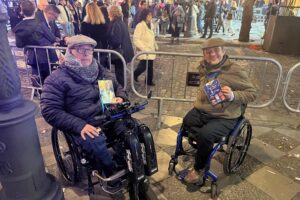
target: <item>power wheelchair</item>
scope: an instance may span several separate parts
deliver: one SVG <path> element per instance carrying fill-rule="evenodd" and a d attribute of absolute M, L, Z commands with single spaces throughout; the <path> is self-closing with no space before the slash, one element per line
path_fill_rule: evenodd
<path fill-rule="evenodd" d="M 196 184 L 197 186 L 202 187 L 207 179 L 211 177 L 211 198 L 214 199 L 219 195 L 219 190 L 217 182 L 219 177 L 210 169 L 212 159 L 216 152 L 224 152 L 225 154 L 223 162 L 223 170 L 226 175 L 232 174 L 238 171 L 244 160 L 251 140 L 252 134 L 252 127 L 248 119 L 245 118 L 243 114 L 247 106 L 243 105 L 242 108 L 242 114 L 239 118 L 235 126 L 231 131 L 227 137 L 223 137 L 216 144 L 211 152 L 205 165 L 203 179 L 200 184 Z M 177 137 L 175 153 L 171 157 L 168 170 L 170 176 L 172 176 L 174 172 L 178 179 L 182 181 L 185 177 L 187 175 L 188 169 L 185 169 L 180 171 L 176 169 L 176 165 L 177 165 L 179 161 L 178 157 L 183 155 L 188 156 L 194 156 L 197 148 L 197 144 L 194 135 L 182 126 L 179 131 Z M 188 146 L 185 146 L 183 140 L 186 137 L 188 141 Z"/>
<path fill-rule="evenodd" d="M 118 144 L 123 148 L 125 153 L 124 160 L 126 163 L 124 167 L 110 177 L 105 177 L 101 171 L 97 167 L 96 159 L 91 156 L 86 154 L 76 143 L 72 135 L 61 131 L 54 127 L 51 136 L 53 150 L 58 167 L 63 177 L 68 184 L 73 185 L 82 181 L 85 168 L 88 181 L 88 188 L 87 188 L 89 196 L 94 194 L 94 185 L 98 184 L 102 187 L 103 191 L 112 195 L 121 191 L 110 192 L 107 188 L 107 182 L 117 180 L 122 182 L 122 190 L 127 187 L 129 193 L 130 199 L 136 200 L 141 199 L 148 199 L 146 194 L 149 186 L 149 181 L 147 177 L 152 175 L 158 171 L 156 154 L 152 135 L 149 129 L 146 125 L 142 124 L 135 119 L 131 117 L 131 114 L 143 110 L 148 102 L 146 100 L 145 102 L 138 104 L 137 103 L 131 106 L 129 102 L 122 103 L 115 108 L 108 111 L 103 115 L 96 117 L 96 119 L 102 122 L 101 129 L 105 131 L 105 129 L 111 122 L 119 121 L 116 123 L 125 123 L 128 131 L 122 135 L 122 139 L 116 138 L 108 142 L 107 146 L 109 150 L 116 144 Z M 96 177 L 97 181 L 92 180 L 92 176 Z"/>

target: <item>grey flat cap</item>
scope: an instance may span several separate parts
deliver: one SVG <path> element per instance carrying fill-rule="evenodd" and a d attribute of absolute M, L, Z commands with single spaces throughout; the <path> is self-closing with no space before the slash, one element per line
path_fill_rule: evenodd
<path fill-rule="evenodd" d="M 204 42 L 203 43 L 201 47 L 203 49 L 214 47 L 224 46 L 226 44 L 224 40 L 220 38 L 212 38 L 210 39 L 209 39 Z"/>
<path fill-rule="evenodd" d="M 84 35 L 83 35 L 79 34 L 81 35 L 76 35 L 69 38 L 68 38 L 67 42 L 68 48 L 70 48 L 74 46 L 81 45 L 92 45 L 94 48 L 97 44 L 97 42 L 93 39 Z"/>

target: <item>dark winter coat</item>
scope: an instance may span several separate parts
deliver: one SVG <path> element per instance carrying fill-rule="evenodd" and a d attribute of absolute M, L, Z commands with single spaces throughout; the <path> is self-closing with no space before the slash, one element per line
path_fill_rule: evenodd
<path fill-rule="evenodd" d="M 41 98 L 41 112 L 46 121 L 51 125 L 58 128 L 63 131 L 70 132 L 76 134 L 80 134 L 81 131 L 86 124 L 90 124 L 94 126 L 99 125 L 93 118 L 102 114 L 102 108 L 97 80 L 112 80 L 116 96 L 127 100 L 127 96 L 112 74 L 102 67 L 99 67 L 99 71 L 98 78 L 93 83 L 89 83 L 73 72 L 64 66 L 62 66 L 53 72 L 46 80 L 43 87 L 43 92 Z"/>
<path fill-rule="evenodd" d="M 108 32 L 108 44 L 110 47 L 110 49 L 118 49 L 121 45 L 121 47 L 123 51 L 123 56 L 126 62 L 129 63 L 132 59 L 134 55 L 134 53 L 130 37 L 127 26 L 122 20 L 121 18 L 116 18 L 109 23 Z"/>
<path fill-rule="evenodd" d="M 108 25 L 106 24 L 92 24 L 84 22 L 83 22 L 81 26 L 81 33 L 95 40 L 97 43 L 96 49 L 106 49 L 107 47 L 107 31 Z"/>
<path fill-rule="evenodd" d="M 121 5 L 123 16 L 124 19 L 128 19 L 130 16 L 130 10 L 129 12 L 130 9 L 129 4 L 126 2 L 122 3 Z"/>
<path fill-rule="evenodd" d="M 36 17 L 39 21 L 40 20 L 41 23 L 45 24 L 45 26 L 47 26 L 51 32 L 56 36 L 54 37 L 61 38 L 60 32 L 59 29 L 54 21 L 53 22 L 49 22 L 49 26 L 51 27 L 48 27 L 48 25 L 44 15 L 43 11 L 39 10 L 36 13 Z"/>
<path fill-rule="evenodd" d="M 206 19 L 210 18 L 213 19 L 215 17 L 216 13 L 216 5 L 214 1 L 213 2 L 209 2 L 209 3 L 206 9 L 205 16 Z"/>
<path fill-rule="evenodd" d="M 23 48 L 28 45 L 43 46 L 51 46 L 55 41 L 56 43 L 56 38 L 52 33 L 48 27 L 47 27 L 37 19 L 27 19 L 22 21 L 12 30 L 15 34 L 16 38 L 16 46 L 20 48 Z M 39 64 L 43 64 L 48 63 L 47 54 L 47 53 L 45 49 L 36 49 L 37 59 Z M 36 59 L 34 50 L 30 48 L 25 49 L 25 51 L 27 55 L 27 64 L 31 65 L 35 65 L 36 63 Z M 49 55 L 49 60 L 53 63 L 57 61 L 58 61 L 58 59 L 55 50 L 50 50 L 48 51 Z"/>

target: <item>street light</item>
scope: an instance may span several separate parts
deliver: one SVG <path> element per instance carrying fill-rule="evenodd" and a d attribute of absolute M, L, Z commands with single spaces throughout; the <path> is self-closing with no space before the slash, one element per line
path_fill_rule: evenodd
<path fill-rule="evenodd" d="M 186 31 L 184 32 L 184 36 L 187 37 L 192 37 L 196 34 L 194 30 L 192 28 L 193 21 L 195 20 L 192 15 L 193 9 L 193 0 L 188 0 L 187 5 L 188 3 L 189 8 L 186 19 Z"/>
<path fill-rule="evenodd" d="M 6 24 L 8 19 L 6 6 L 0 1 L 0 63 L 0 180 L 2 187 L 0 194 L 0 200 L 63 200 L 64 196 L 61 188 L 52 175 L 46 174 L 37 133 L 37 128 L 35 122 L 34 115 L 36 107 L 34 103 L 27 100 L 23 100 L 21 93 L 21 86 L 15 61 L 12 55 L 8 42 Z"/>

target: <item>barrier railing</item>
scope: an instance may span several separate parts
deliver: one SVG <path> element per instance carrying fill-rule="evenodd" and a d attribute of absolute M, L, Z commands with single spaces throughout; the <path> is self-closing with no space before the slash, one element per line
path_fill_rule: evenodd
<path fill-rule="evenodd" d="M 283 94 L 283 101 L 286 108 L 291 111 L 300 113 L 300 97 L 299 86 L 300 67 L 300 63 L 297 63 L 288 71 L 284 87 Z M 296 108 L 292 108 L 291 104 L 296 106 Z M 290 86 L 294 86 L 294 88 L 292 87 L 294 89 L 290 89 Z M 293 77 L 297 78 L 295 79 L 297 80 L 293 80 Z M 299 70 L 297 71 L 296 72 L 297 67 Z"/>
<path fill-rule="evenodd" d="M 15 46 L 11 46 L 12 52 L 15 58 L 20 73 L 22 84 L 22 88 L 31 89 L 31 93 L 30 98 L 33 99 L 34 93 L 39 90 L 41 90 L 43 85 L 42 81 L 40 65 L 42 65 L 38 62 L 39 56 L 38 50 L 43 48 L 46 52 L 46 58 L 47 62 L 46 63 L 48 68 L 47 70 L 50 75 L 55 68 L 55 66 L 59 66 L 59 62 L 51 62 L 49 54 L 49 50 L 55 50 L 57 54 L 61 54 L 63 55 L 67 48 L 65 47 L 43 46 L 26 46 L 26 49 L 33 49 L 35 56 L 35 60 L 37 64 L 38 77 L 33 80 L 32 74 L 32 67 L 26 64 L 27 57 L 26 54 L 22 54 L 23 49 L 18 48 Z M 119 58 L 121 59 L 123 65 L 124 75 L 124 88 L 128 87 L 127 86 L 127 71 L 129 71 L 126 66 L 126 62 L 122 55 L 116 51 L 104 49 L 95 49 L 93 53 L 97 53 L 97 59 L 100 64 L 102 56 L 107 56 L 107 62 L 109 70 L 111 70 L 112 61 L 111 58 L 111 54 L 115 54 Z M 34 81 L 35 83 L 33 86 L 32 82 Z"/>
<path fill-rule="evenodd" d="M 134 71 L 134 66 L 138 57 L 142 55 L 156 54 L 157 58 L 155 61 L 154 68 L 156 68 L 156 76 L 155 81 L 157 82 L 152 93 L 151 99 L 158 100 L 158 126 L 160 126 L 163 106 L 163 101 L 170 101 L 193 102 L 196 96 L 198 87 L 192 87 L 186 86 L 186 76 L 187 72 L 197 72 L 197 67 L 202 56 L 198 54 L 178 53 L 154 52 L 139 52 L 133 57 L 131 64 L 131 70 Z M 246 67 L 249 75 L 252 79 L 257 89 L 258 97 L 254 103 L 248 105 L 248 107 L 261 108 L 268 106 L 274 101 L 277 95 L 282 77 L 282 67 L 280 63 L 274 59 L 262 57 L 234 56 L 230 56 L 230 60 L 234 60 L 241 65 Z M 135 84 L 133 75 L 132 73 L 131 79 L 133 92 L 138 96 L 142 98 L 147 98 L 147 95 L 150 91 L 148 86 L 144 87 L 139 87 L 139 84 Z M 162 74 L 161 69 L 163 64 L 164 70 L 170 72 L 170 74 Z M 270 67 L 274 67 L 278 70 L 276 74 L 274 74 L 274 70 L 270 70 Z M 159 56 L 163 56 L 166 62 L 161 62 Z M 148 65 L 147 65 L 145 74 L 145 79 L 147 79 L 147 75 Z M 257 62 L 264 62 L 264 65 L 258 65 Z M 175 61 L 175 57 L 181 57 L 180 60 Z M 183 63 L 185 58 L 188 63 Z M 160 90 L 155 90 L 156 88 L 160 88 Z M 271 77 L 275 77 L 274 81 Z"/>

